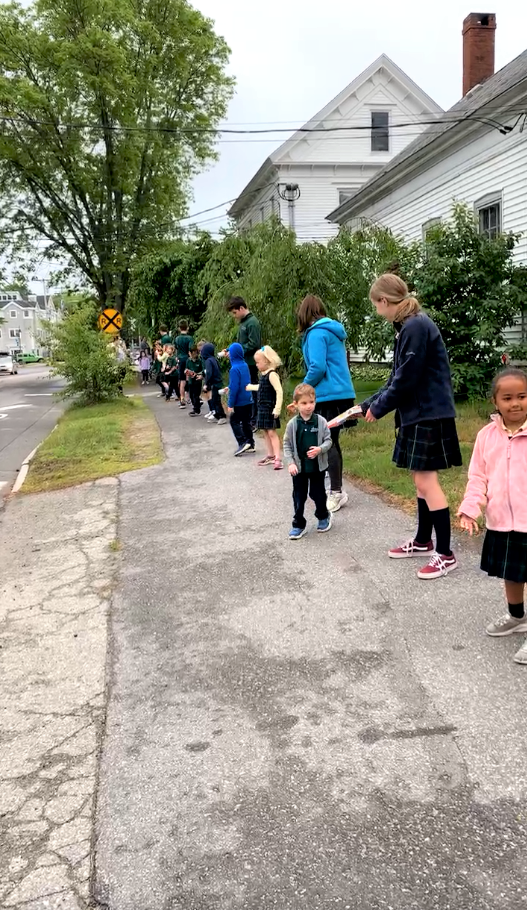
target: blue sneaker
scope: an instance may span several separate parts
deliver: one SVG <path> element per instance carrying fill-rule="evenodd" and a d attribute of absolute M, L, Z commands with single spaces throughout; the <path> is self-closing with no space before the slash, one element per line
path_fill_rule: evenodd
<path fill-rule="evenodd" d="M 289 540 L 298 540 L 304 536 L 307 532 L 306 528 L 302 529 L 293 527 L 289 533 Z"/>
<path fill-rule="evenodd" d="M 327 519 L 319 520 L 317 527 L 317 531 L 323 533 L 329 531 L 332 525 L 332 516 L 330 512 Z"/>

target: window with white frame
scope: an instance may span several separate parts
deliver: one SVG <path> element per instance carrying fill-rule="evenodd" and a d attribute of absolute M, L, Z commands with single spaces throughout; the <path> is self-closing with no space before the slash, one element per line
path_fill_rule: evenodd
<path fill-rule="evenodd" d="M 17 330 L 13 329 L 10 329 L 9 332 L 9 337 L 13 339 L 16 339 L 18 336 Z"/>
<path fill-rule="evenodd" d="M 10 313 L 10 318 L 17 318 L 17 311 L 15 310 L 11 310 Z"/>
<path fill-rule="evenodd" d="M 502 199 L 501 194 L 484 197 L 475 203 L 475 208 L 478 220 L 480 233 L 486 235 L 490 240 L 496 237 L 502 232 Z"/>
<path fill-rule="evenodd" d="M 23 312 L 24 318 L 30 318 L 30 311 L 28 310 L 24 310 L 24 314 Z"/>
<path fill-rule="evenodd" d="M 384 151 L 385 152 L 389 151 L 389 112 L 385 111 L 371 111 L 371 151 L 376 152 Z"/>
<path fill-rule="evenodd" d="M 353 195 L 356 190 L 351 188 L 347 189 L 338 189 L 338 197 L 339 203 L 338 201 L 339 206 L 349 200 Z"/>

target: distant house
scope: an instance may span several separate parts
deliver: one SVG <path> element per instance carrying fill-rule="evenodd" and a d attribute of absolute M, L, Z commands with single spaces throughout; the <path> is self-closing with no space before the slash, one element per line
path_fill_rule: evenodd
<path fill-rule="evenodd" d="M 3 320 L 0 324 L 0 350 L 45 356 L 46 350 L 43 343 L 43 321 L 56 322 L 60 319 L 61 315 L 60 307 L 55 302 L 52 296 L 29 295 L 27 299 L 22 298 L 16 292 L 0 292 L 0 314 Z"/>
<path fill-rule="evenodd" d="M 327 213 L 352 196 L 366 182 L 372 178 L 420 132 L 443 110 L 407 76 L 390 58 L 383 54 L 289 139 L 269 156 L 233 204 L 229 213 L 240 229 L 247 229 L 276 215 L 287 226 L 295 230 L 300 241 L 314 240 L 325 241 L 338 232 L 337 226 L 326 219 Z"/>
<path fill-rule="evenodd" d="M 494 75 L 494 52 L 496 19 L 494 15 L 470 14 L 463 24 L 463 98 L 388 163 L 349 200 L 345 200 L 328 215 L 329 222 L 337 226 L 346 225 L 353 229 L 365 223 L 382 224 L 408 240 L 425 239 L 429 228 L 449 216 L 454 200 L 473 205 L 481 231 L 493 236 L 502 231 L 519 232 L 522 236 L 514 254 L 518 262 L 527 261 L 527 50 Z M 508 334 L 512 343 L 527 339 L 525 330 L 519 325 Z"/>

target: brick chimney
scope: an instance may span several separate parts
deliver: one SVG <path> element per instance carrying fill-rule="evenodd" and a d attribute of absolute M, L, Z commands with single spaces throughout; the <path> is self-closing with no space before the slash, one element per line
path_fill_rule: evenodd
<path fill-rule="evenodd" d="M 484 81 L 494 74 L 495 60 L 495 41 L 496 19 L 495 14 L 470 13 L 463 22 L 463 96 L 480 83 Z"/>

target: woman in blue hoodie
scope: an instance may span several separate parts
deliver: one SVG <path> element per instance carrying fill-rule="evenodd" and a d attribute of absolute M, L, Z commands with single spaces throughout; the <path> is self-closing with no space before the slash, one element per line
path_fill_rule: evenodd
<path fill-rule="evenodd" d="M 232 343 L 228 350 L 230 362 L 228 408 L 231 419 L 231 428 L 239 445 L 234 454 L 237 458 L 247 452 L 255 452 L 255 443 L 251 426 L 253 403 L 252 393 L 245 388 L 251 383 L 250 370 L 244 358 L 244 353 L 242 345 L 238 343 Z"/>
<path fill-rule="evenodd" d="M 298 329 L 302 336 L 302 350 L 307 372 L 303 381 L 315 388 L 317 402 L 316 409 L 328 422 L 354 404 L 355 393 L 351 378 L 345 345 L 346 331 L 340 322 L 327 318 L 323 302 L 317 296 L 307 295 L 300 304 L 297 315 Z M 331 429 L 332 446 L 328 453 L 330 485 L 331 489 L 327 503 L 328 510 L 332 512 L 338 511 L 348 500 L 348 496 L 342 489 L 343 462 L 339 441 L 340 428 Z"/>

